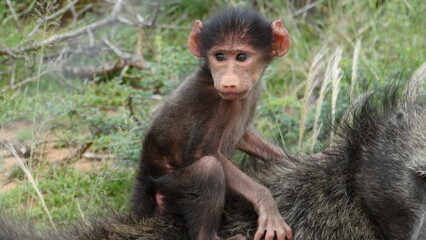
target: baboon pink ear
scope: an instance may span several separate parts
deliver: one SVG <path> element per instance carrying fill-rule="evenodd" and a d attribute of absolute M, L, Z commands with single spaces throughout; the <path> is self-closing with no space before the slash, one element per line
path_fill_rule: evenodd
<path fill-rule="evenodd" d="M 202 57 L 201 53 L 201 49 L 199 37 L 198 36 L 202 29 L 202 22 L 198 20 L 196 20 L 192 29 L 189 36 L 188 44 L 190 52 L 195 56 L 200 58 Z"/>
<path fill-rule="evenodd" d="M 270 27 L 271 29 L 273 39 L 272 48 L 272 55 L 278 57 L 284 56 L 288 51 L 290 46 L 290 36 L 283 24 L 281 20 L 277 20 L 272 23 Z"/>

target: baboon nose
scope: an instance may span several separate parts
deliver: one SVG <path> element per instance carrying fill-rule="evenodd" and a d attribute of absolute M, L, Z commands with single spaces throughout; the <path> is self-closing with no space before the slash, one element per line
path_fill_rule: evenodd
<path fill-rule="evenodd" d="M 221 82 L 221 88 L 225 91 L 238 91 L 240 87 L 241 87 L 237 78 L 233 77 L 224 77 Z"/>
<path fill-rule="evenodd" d="M 223 83 L 222 86 L 223 88 L 228 89 L 233 89 L 238 87 L 238 85 L 234 83 Z"/>

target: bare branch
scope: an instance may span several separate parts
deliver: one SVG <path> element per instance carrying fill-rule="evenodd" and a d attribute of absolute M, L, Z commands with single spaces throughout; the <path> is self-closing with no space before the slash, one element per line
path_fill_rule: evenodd
<path fill-rule="evenodd" d="M 159 25 L 155 23 L 158 17 L 159 7 L 158 4 L 155 11 L 153 20 L 151 23 L 147 23 L 141 19 L 133 21 L 118 15 L 119 11 L 120 11 L 123 0 L 118 0 L 113 8 L 112 15 L 102 20 L 93 23 L 75 30 L 52 36 L 42 41 L 30 44 L 21 48 L 11 49 L 0 49 L 0 55 L 7 55 L 11 56 L 15 58 L 20 58 L 19 54 L 22 53 L 39 49 L 43 46 L 51 45 L 52 44 L 57 43 L 89 33 L 99 28 L 119 22 L 120 23 L 131 26 L 145 28 L 159 28 L 166 29 L 185 30 L 189 30 L 189 27 L 185 27 L 169 25 Z M 78 0 L 74 0 L 66 6 L 53 14 L 46 17 L 46 20 L 53 19 L 66 11 L 74 6 L 74 4 L 78 2 Z M 42 25 L 38 24 L 34 28 L 29 35 L 33 35 L 40 27 Z"/>
<path fill-rule="evenodd" d="M 161 3 L 161 0 L 158 0 L 157 3 L 157 5 L 154 12 L 154 16 L 150 25 L 152 26 L 150 27 L 154 27 L 156 24 L 157 18 L 158 20 L 159 11 Z"/>
<path fill-rule="evenodd" d="M 128 70 L 129 69 L 129 65 L 125 65 L 123 69 L 121 71 L 119 78 L 119 80 L 121 80 Z"/>
<path fill-rule="evenodd" d="M 147 64 L 146 63 L 142 56 L 139 56 L 123 52 L 118 47 L 114 45 L 110 42 L 104 38 L 104 43 L 120 58 L 117 62 L 113 63 L 105 63 L 99 66 L 83 67 L 74 67 L 64 66 L 65 74 L 73 76 L 88 77 L 100 76 L 118 71 L 125 71 L 129 66 L 141 69 L 145 69 Z"/>
<path fill-rule="evenodd" d="M 178 30 L 183 30 L 187 31 L 191 30 L 191 27 L 187 26 L 181 26 L 171 25 L 161 24 L 157 24 L 157 25 L 153 27 L 156 28 L 161 29 Z"/>
<path fill-rule="evenodd" d="M 62 34 L 56 35 L 44 40 L 19 49 L 0 49 L 0 55 L 10 55 L 12 56 L 21 53 L 38 49 L 44 46 L 49 45 L 55 43 L 61 42 L 68 39 L 77 37 L 84 34 L 88 31 L 92 31 L 107 25 L 114 24 L 117 20 L 113 15 L 109 17 L 104 19 L 73 31 L 67 32 Z"/>
<path fill-rule="evenodd" d="M 28 78 L 21 82 L 8 88 L 1 90 L 0 89 L 0 93 L 3 93 L 11 90 L 15 90 L 24 86 L 29 83 L 37 81 L 39 78 L 40 77 L 52 72 L 54 71 L 52 70 L 48 70 L 50 71 L 47 71 L 40 73 L 40 76 L 35 76 Z"/>
<path fill-rule="evenodd" d="M 20 30 L 22 26 L 16 13 L 15 9 L 14 9 L 12 4 L 10 0 L 6 0 L 6 2 L 9 8 L 16 23 L 16 25 Z"/>
<path fill-rule="evenodd" d="M 156 4 L 151 15 L 151 21 L 147 22 L 141 17 L 136 17 L 132 15 L 127 18 L 123 13 L 124 0 L 113 0 L 114 5 L 109 16 L 103 19 L 85 26 L 54 35 L 48 37 L 37 42 L 27 43 L 15 48 L 8 48 L 0 49 L 0 55 L 7 55 L 10 57 L 4 59 L 17 58 L 25 58 L 27 53 L 48 46 L 55 52 L 48 52 L 42 59 L 51 59 L 55 58 L 57 62 L 56 65 L 60 65 L 60 61 L 65 57 L 75 54 L 93 54 L 94 50 L 97 54 L 101 51 L 112 51 L 118 56 L 118 60 L 104 63 L 97 66 L 93 66 L 73 67 L 65 64 L 61 67 L 67 75 L 92 77 L 112 73 L 116 71 L 121 71 L 121 77 L 131 67 L 145 69 L 147 65 L 142 53 L 146 38 L 144 31 L 145 28 L 158 28 L 184 30 L 189 30 L 189 27 L 166 25 L 157 24 L 161 4 L 159 0 Z M 104 46 L 99 48 L 95 46 L 94 32 L 103 27 L 110 26 L 116 23 L 138 28 L 138 40 L 133 54 L 123 51 L 108 40 L 104 40 Z M 57 11 L 46 17 L 46 20 L 56 19 L 68 11 L 71 11 L 74 21 L 78 19 L 79 15 L 88 9 L 92 7 L 92 5 L 87 6 L 83 9 L 77 12 L 75 6 L 80 0 L 68 0 L 68 4 Z M 74 47 L 70 46 L 63 47 L 62 51 L 58 51 L 59 43 L 81 36 L 87 36 L 90 42 L 89 46 Z M 36 81 L 37 77 L 30 77 L 19 83 L 8 88 L 0 90 L 0 93 L 17 89 L 29 83 Z M 42 22 L 35 26 L 30 35 L 34 34 L 42 25 Z M 44 72 L 41 75 L 60 70 L 56 68 L 52 70 Z"/>
<path fill-rule="evenodd" d="M 70 9 L 75 6 L 75 4 L 80 0 L 75 0 L 71 1 L 64 7 L 60 9 L 54 13 L 48 16 L 47 16 L 45 20 L 48 21 L 54 19 L 59 16 L 63 14 Z"/>
<path fill-rule="evenodd" d="M 179 30 L 183 30 L 188 31 L 192 29 L 188 26 L 177 26 L 173 25 L 157 24 L 155 26 L 151 26 L 151 24 L 144 21 L 140 19 L 137 20 L 139 21 L 133 21 L 128 19 L 121 16 L 119 16 L 118 18 L 117 16 L 117 21 L 123 24 L 130 26 L 145 28 L 157 28 L 162 29 Z"/>
<path fill-rule="evenodd" d="M 82 14 L 89 9 L 93 7 L 93 4 L 87 4 L 86 6 L 77 12 L 77 14 L 78 16 Z"/>
<path fill-rule="evenodd" d="M 317 1 L 316 1 L 312 3 L 310 3 L 306 5 L 302 8 L 298 10 L 296 10 L 293 14 L 293 16 L 296 16 L 301 14 L 304 13 L 310 9 L 315 7 L 324 1 L 325 0 L 319 0 Z"/>
<path fill-rule="evenodd" d="M 91 47 L 95 46 L 94 45 L 95 39 L 93 33 L 89 28 L 87 31 L 87 33 L 89 37 L 89 42 Z"/>
<path fill-rule="evenodd" d="M 116 0 L 116 2 L 111 13 L 112 16 L 116 16 L 121 12 L 121 8 L 122 6 L 123 0 Z"/>
<path fill-rule="evenodd" d="M 89 56 L 96 56 L 100 54 L 101 53 L 113 51 L 108 47 L 103 45 L 99 46 L 100 45 L 95 45 L 91 43 L 89 46 L 82 46 L 77 48 L 69 47 L 64 47 L 62 50 L 54 52 L 46 53 L 43 57 L 43 61 L 46 61 L 51 60 L 57 58 L 60 54 L 64 58 L 70 57 L 70 56 L 79 54 Z"/>
<path fill-rule="evenodd" d="M 139 56 L 132 54 L 122 52 L 121 50 L 106 39 L 104 39 L 104 43 L 119 56 L 124 63 L 134 67 L 142 69 L 146 67 L 146 63 L 144 59 L 143 59 L 141 55 Z"/>
<path fill-rule="evenodd" d="M 14 58 L 25 58 L 22 56 L 18 55 L 13 51 L 10 49 L 0 49 L 0 55 L 8 55 Z"/>
<path fill-rule="evenodd" d="M 125 67 L 121 65 L 121 61 L 118 61 L 114 63 L 106 63 L 102 65 L 98 66 L 82 67 L 75 67 L 65 66 L 63 67 L 65 75 L 84 77 L 90 77 L 99 76 L 107 74 L 112 73 Z"/>
<path fill-rule="evenodd" d="M 41 23 L 37 23 L 28 35 L 28 38 L 31 38 L 40 28 L 42 24 Z"/>
<path fill-rule="evenodd" d="M 128 19 L 121 16 L 118 16 L 117 19 L 120 23 L 130 26 L 138 26 L 138 23 L 136 23 Z M 141 27 L 147 27 L 150 25 L 141 20 L 140 22 Z"/>
<path fill-rule="evenodd" d="M 117 54 L 120 58 L 125 59 L 131 58 L 131 55 L 123 52 L 117 47 L 111 43 L 111 42 L 106 39 L 103 40 L 106 45 Z"/>
<path fill-rule="evenodd" d="M 76 30 L 69 32 L 53 36 L 43 41 L 36 43 L 31 46 L 25 47 L 19 50 L 20 51 L 25 51 L 37 49 L 43 46 L 49 45 L 56 42 L 59 42 L 85 34 L 88 31 L 92 31 L 94 30 L 113 23 L 116 22 L 116 18 L 112 16 L 86 26 Z"/>

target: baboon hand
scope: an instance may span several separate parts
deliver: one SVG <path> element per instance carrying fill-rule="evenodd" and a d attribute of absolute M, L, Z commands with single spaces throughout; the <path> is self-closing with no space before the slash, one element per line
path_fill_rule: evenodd
<path fill-rule="evenodd" d="M 275 211 L 276 213 L 267 212 L 264 214 L 259 215 L 258 222 L 258 229 L 254 236 L 254 240 L 260 240 L 263 235 L 265 240 L 273 240 L 276 235 L 276 240 L 292 240 L 292 232 L 291 228 L 287 224 L 279 213 Z"/>

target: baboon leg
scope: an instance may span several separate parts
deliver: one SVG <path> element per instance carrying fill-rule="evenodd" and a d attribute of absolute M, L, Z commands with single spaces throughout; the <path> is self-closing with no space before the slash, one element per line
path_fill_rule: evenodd
<path fill-rule="evenodd" d="M 175 171 L 163 177 L 156 179 L 158 193 L 164 195 L 163 199 L 165 207 L 165 211 L 183 217 L 188 233 L 189 239 L 210 240 L 216 239 L 216 232 L 224 204 L 226 187 L 225 180 L 225 176 L 220 162 L 215 157 L 207 156 L 200 159 L 189 166 Z"/>
<path fill-rule="evenodd" d="M 153 197 L 155 194 L 155 190 L 152 186 L 151 184 L 146 183 L 150 180 L 144 179 L 141 178 L 143 177 L 137 177 L 141 179 L 137 179 L 136 184 L 134 184 L 133 195 L 132 193 L 131 203 L 132 201 L 131 211 L 136 215 L 142 217 L 150 216 L 151 215 L 158 210 Z"/>

